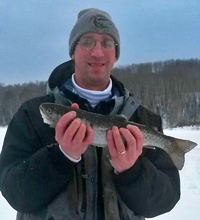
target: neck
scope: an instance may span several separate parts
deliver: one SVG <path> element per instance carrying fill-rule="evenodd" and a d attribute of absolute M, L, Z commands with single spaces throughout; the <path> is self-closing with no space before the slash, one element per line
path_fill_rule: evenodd
<path fill-rule="evenodd" d="M 75 82 L 74 75 L 72 75 L 72 82 L 76 91 L 76 92 L 79 96 L 88 100 L 92 106 L 93 107 L 95 107 L 99 102 L 107 99 L 107 98 L 112 96 L 112 91 L 111 93 L 112 85 L 112 81 L 110 78 L 109 83 L 109 84 L 105 90 L 100 91 L 95 89 L 96 90 L 86 89 L 81 87 Z"/>
<path fill-rule="evenodd" d="M 108 81 L 103 84 L 102 83 L 100 84 L 96 82 L 92 82 L 91 84 L 91 82 L 87 84 L 85 82 L 84 84 L 76 80 L 75 74 L 74 76 L 74 82 L 80 87 L 87 90 L 98 91 L 102 91 L 106 90 L 110 83 L 110 80 L 112 79 L 108 79 Z"/>

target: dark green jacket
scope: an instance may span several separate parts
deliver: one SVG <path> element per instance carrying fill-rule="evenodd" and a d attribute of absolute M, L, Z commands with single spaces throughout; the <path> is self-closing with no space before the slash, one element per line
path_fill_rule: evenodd
<path fill-rule="evenodd" d="M 109 151 L 105 148 L 102 150 L 101 157 L 97 154 L 97 148 L 93 146 L 89 146 L 87 151 L 83 155 L 82 160 L 76 164 L 69 160 L 63 155 L 55 141 L 55 131 L 43 122 L 42 118 L 39 112 L 39 105 L 44 102 L 53 102 L 69 104 L 69 101 L 78 103 L 81 109 L 92 110 L 87 101 L 80 98 L 76 95 L 61 88 L 74 71 L 70 61 L 61 65 L 54 70 L 49 79 L 48 86 L 48 95 L 30 100 L 24 103 L 13 118 L 8 128 L 5 139 L 0 159 L 0 189 L 3 195 L 14 209 L 18 210 L 18 215 L 17 220 L 61 220 L 78 219 L 97 220 L 99 193 L 103 196 L 105 216 L 106 220 L 114 219 L 117 220 L 136 220 L 145 219 L 140 216 L 149 217 L 153 217 L 162 214 L 171 210 L 180 198 L 180 183 L 178 171 L 169 157 L 165 152 L 160 149 L 152 150 L 144 150 L 142 154 L 132 168 L 119 175 L 115 174 L 107 158 Z M 113 86 L 118 89 L 120 96 L 117 100 L 112 100 L 100 103 L 93 111 L 104 114 L 110 114 L 114 107 L 119 114 L 128 95 L 122 84 L 112 76 Z M 130 120 L 139 123 L 155 127 L 162 132 L 161 118 L 140 105 L 133 114 Z M 102 187 L 102 191 L 99 191 L 99 183 Z M 100 184 L 99 174 L 102 180 Z"/>

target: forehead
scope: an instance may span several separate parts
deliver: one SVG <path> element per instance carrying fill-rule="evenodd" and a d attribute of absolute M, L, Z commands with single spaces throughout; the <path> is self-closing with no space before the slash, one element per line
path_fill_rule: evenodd
<path fill-rule="evenodd" d="M 82 35 L 83 36 L 79 39 L 86 38 L 91 38 L 97 40 L 105 40 L 106 39 L 115 41 L 114 40 L 111 36 L 110 36 L 106 34 L 102 34 L 92 33 L 89 33 Z"/>

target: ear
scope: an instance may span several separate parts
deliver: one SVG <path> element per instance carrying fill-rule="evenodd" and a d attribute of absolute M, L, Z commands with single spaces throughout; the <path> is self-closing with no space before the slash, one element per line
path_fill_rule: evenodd
<path fill-rule="evenodd" d="M 72 56 L 72 60 L 74 60 L 74 53 Z"/>

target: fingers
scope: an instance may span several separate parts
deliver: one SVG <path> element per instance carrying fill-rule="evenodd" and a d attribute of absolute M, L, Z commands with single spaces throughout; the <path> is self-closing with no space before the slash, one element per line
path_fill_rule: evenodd
<path fill-rule="evenodd" d="M 129 153 L 133 153 L 136 149 L 137 143 L 135 137 L 129 130 L 124 128 L 121 128 L 119 129 L 121 134 L 125 141 L 126 145 L 126 146 L 125 150 L 131 152 Z"/>
<path fill-rule="evenodd" d="M 86 151 L 89 145 L 93 143 L 94 137 L 94 132 L 91 126 L 86 125 L 81 119 L 75 117 L 77 116 L 76 111 L 72 111 L 62 116 L 56 125 L 56 132 L 55 136 L 56 140 L 59 144 L 64 152 L 69 156 L 72 158 L 77 159 Z M 74 103 L 73 105 L 72 103 L 72 107 L 77 109 L 79 108 L 78 104 Z"/>
<path fill-rule="evenodd" d="M 116 158 L 118 153 L 117 152 L 115 145 L 115 143 L 112 130 L 108 130 L 107 135 L 107 142 L 109 150 L 111 157 L 112 158 Z"/>
<path fill-rule="evenodd" d="M 71 131 L 69 128 L 69 132 L 71 132 L 70 138 L 69 138 L 69 142 L 73 142 L 71 143 L 75 145 L 79 145 L 81 144 L 85 146 L 87 146 L 93 142 L 94 138 L 94 132 L 91 126 L 87 126 L 82 121 L 77 130 L 75 126 L 77 126 L 76 119 L 74 121 L 76 124 Z M 69 135 L 68 131 L 66 131 L 66 136 L 69 137 L 68 134 Z M 73 124 L 72 125 L 73 127 Z M 71 129 L 71 126 L 70 127 Z"/>
<path fill-rule="evenodd" d="M 83 143 L 87 145 L 92 143 L 94 139 L 94 131 L 91 126 L 86 126 L 86 135 L 83 141 Z"/>
<path fill-rule="evenodd" d="M 128 124 L 127 128 L 120 128 L 114 127 L 110 130 L 107 133 L 107 137 L 108 147 L 111 155 L 115 157 L 121 155 L 119 156 L 124 155 L 126 154 L 120 154 L 120 152 L 122 153 L 125 151 L 130 155 L 140 155 L 142 152 L 143 145 L 144 139 L 143 135 L 139 128 L 135 126 L 131 125 L 129 126 Z"/>
<path fill-rule="evenodd" d="M 136 148 L 141 154 L 142 152 L 144 140 L 144 136 L 140 129 L 136 126 L 130 125 L 128 125 L 127 128 L 131 133 L 134 137 L 136 141 L 137 145 L 136 143 Z"/>
<path fill-rule="evenodd" d="M 76 103 L 74 103 L 70 106 L 73 108 L 79 109 L 79 105 Z"/>
<path fill-rule="evenodd" d="M 122 152 L 126 150 L 121 134 L 118 128 L 119 127 L 114 126 L 112 129 L 113 134 L 113 138 L 116 148 L 117 152 Z"/>
<path fill-rule="evenodd" d="M 139 128 L 135 126 L 131 125 L 126 127 L 128 128 L 122 128 L 118 129 L 117 127 L 113 127 L 112 129 L 107 132 L 107 138 L 108 146 L 112 162 L 111 164 L 115 170 L 119 173 L 123 172 L 123 171 L 127 170 L 134 165 L 140 155 L 141 155 L 143 146 L 143 135 Z"/>
<path fill-rule="evenodd" d="M 62 138 L 63 137 L 67 127 L 68 127 L 70 123 L 74 120 L 76 116 L 76 112 L 74 111 L 67 113 L 60 118 L 56 125 L 55 132 L 56 130 L 56 140 L 58 140 Z"/>
<path fill-rule="evenodd" d="M 71 142 L 76 145 L 79 145 L 83 140 L 85 136 L 86 130 L 86 126 L 83 122 L 82 124 L 81 120 L 78 118 L 73 121 L 72 122 L 68 128 L 69 129 L 66 129 L 64 136 L 64 140 L 67 140 L 65 141 L 69 143 Z"/>
<path fill-rule="evenodd" d="M 67 113 L 61 117 L 56 126 L 56 140 L 59 142 L 64 139 L 65 143 L 71 143 L 75 145 L 79 145 L 81 143 L 86 144 L 90 144 L 93 142 L 94 136 L 94 132 L 91 126 L 85 126 L 87 125 L 78 118 L 74 118 L 76 117 L 76 112 L 72 111 L 72 112 Z"/>

